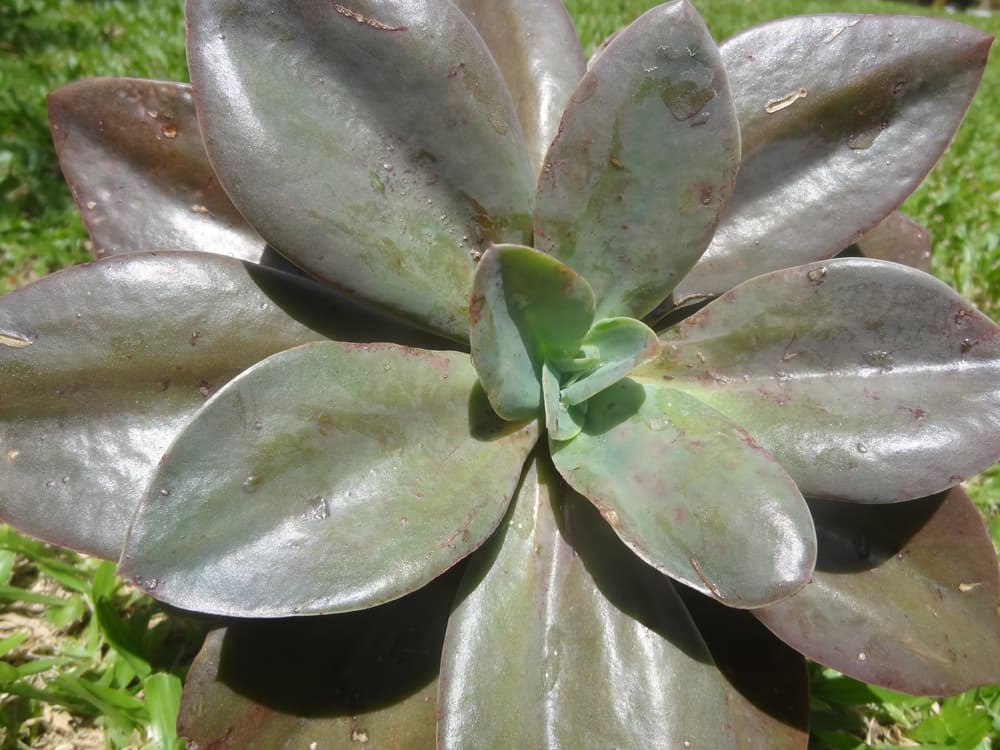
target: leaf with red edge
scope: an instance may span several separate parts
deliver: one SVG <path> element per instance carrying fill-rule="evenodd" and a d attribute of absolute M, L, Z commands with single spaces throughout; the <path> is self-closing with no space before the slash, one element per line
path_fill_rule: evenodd
<path fill-rule="evenodd" d="M 783 602 L 754 612 L 776 635 L 810 658 L 860 680 L 913 694 L 932 695 L 952 694 L 1000 680 L 1000 620 L 997 616 L 998 576 L 995 553 L 979 513 L 959 487 L 947 493 L 911 502 L 878 506 L 810 500 L 819 540 L 819 558 L 813 579 L 801 592 Z"/>
<path fill-rule="evenodd" d="M 552 254 L 584 276 L 596 291 L 598 318 L 621 316 L 642 317 L 660 303 L 706 249 L 731 188 L 740 157 L 739 130 L 727 76 L 718 51 L 703 22 L 691 4 L 684 0 L 655 7 L 620 32 L 594 61 L 573 94 L 540 177 L 536 199 L 534 229 L 536 247 Z"/>
<path fill-rule="evenodd" d="M 237 211 L 217 180 L 204 148 L 189 84 L 125 78 L 100 78 L 81 80 L 50 93 L 48 100 L 51 128 L 60 164 L 91 238 L 97 257 L 125 252 L 151 250 L 194 250 L 222 254 L 258 262 L 266 244 Z"/>
<path fill-rule="evenodd" d="M 743 158 L 735 189 L 710 246 L 695 267 L 673 292 L 675 304 L 716 295 L 757 274 L 832 257 L 891 213 L 919 185 L 953 137 L 978 86 L 993 38 L 973 27 L 937 18 L 831 14 L 782 19 L 747 30 L 722 44 L 721 51 L 731 81 L 742 134 Z"/>
<path fill-rule="evenodd" d="M 535 174 L 539 173 L 550 144 L 557 134 L 560 121 L 573 90 L 586 70 L 585 58 L 570 17 L 561 0 L 455 0 L 456 5 L 468 16 L 483 38 L 497 63 L 514 100 Z"/>
<path fill-rule="evenodd" d="M 768 273 L 741 284 L 663 334 L 662 357 L 639 368 L 632 377 L 673 386 L 702 399 L 747 429 L 787 470 L 805 495 L 869 502 L 889 502 L 928 496 L 988 468 L 1000 455 L 1000 328 L 941 281 L 904 265 L 860 258 L 844 258 Z"/>

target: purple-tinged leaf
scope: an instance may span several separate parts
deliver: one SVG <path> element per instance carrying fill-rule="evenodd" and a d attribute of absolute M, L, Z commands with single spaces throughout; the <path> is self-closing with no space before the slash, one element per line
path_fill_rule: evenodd
<path fill-rule="evenodd" d="M 241 620 L 210 634 L 187 675 L 179 719 L 179 732 L 206 750 L 273 750 L 279 748 L 342 750 L 371 747 L 389 750 L 427 750 L 434 746 L 438 670 L 448 611 L 458 577 L 451 572 L 409 596 L 377 608 L 349 614 L 270 621 Z"/>
<path fill-rule="evenodd" d="M 997 616 L 998 577 L 995 553 L 979 513 L 959 487 L 946 494 L 899 504 L 876 506 L 810 500 L 819 539 L 819 557 L 813 580 L 794 597 L 754 613 L 776 634 L 805 655 L 860 680 L 912 694 L 949 695 L 1000 680 L 1000 620 Z"/>
<path fill-rule="evenodd" d="M 741 727 L 742 739 L 740 749 L 759 748 L 770 750 L 805 750 L 809 741 L 810 689 L 805 658 L 777 638 L 748 611 L 727 607 L 684 586 L 677 589 L 700 634 L 704 639 L 716 664 L 733 687 L 732 709 L 746 715 Z"/>
<path fill-rule="evenodd" d="M 661 336 L 665 345 L 660 359 L 642 367 L 634 376 L 668 383 L 707 402 L 746 428 L 789 472 L 805 495 L 868 502 L 889 502 L 920 497 L 944 490 L 989 467 L 1000 455 L 1000 329 L 942 282 L 907 266 L 866 259 L 839 259 L 770 273 L 741 284 Z"/>
<path fill-rule="evenodd" d="M 886 16 L 822 15 L 783 19 L 748 30 L 720 45 L 731 82 L 742 134 L 743 158 L 735 189 L 712 243 L 700 261 L 673 293 L 675 303 L 716 295 L 760 273 L 832 257 L 886 217 L 918 186 L 953 137 L 979 83 L 993 38 L 971 27 L 943 19 Z"/>
<path fill-rule="evenodd" d="M 573 91 L 586 69 L 583 52 L 570 17 L 561 0 L 455 0 L 455 4 L 468 16 L 485 41 L 498 65 L 513 98 L 535 174 L 539 173 L 550 144 L 557 134 L 562 115 Z"/>
<path fill-rule="evenodd" d="M 187 4 L 189 65 L 206 146 L 221 181 L 235 204 L 275 249 L 312 274 L 345 291 L 422 326 L 463 342 L 468 336 L 468 294 L 478 256 L 491 242 L 530 242 L 533 175 L 511 96 L 484 42 L 470 22 L 450 0 L 354 0 L 345 3 L 296 0 L 276 7 L 266 0 L 189 0 Z"/>
<path fill-rule="evenodd" d="M 536 460 L 530 464 L 512 509 L 492 540 L 470 562 L 446 633 L 440 683 L 438 745 L 441 750 L 477 746 L 493 748 L 641 748 L 786 749 L 768 743 L 744 744 L 756 718 L 717 669 L 671 582 L 642 562 L 625 548 L 586 500 L 559 483 L 547 461 Z"/>
<path fill-rule="evenodd" d="M 869 258 L 901 263 L 926 272 L 930 270 L 931 262 L 931 238 L 928 230 L 910 218 L 898 211 L 894 211 L 881 222 L 859 238 L 855 244 L 862 255 Z"/>
<path fill-rule="evenodd" d="M 215 176 L 204 147 L 196 117 L 189 84 L 122 78 L 85 79 L 59 89 L 49 95 L 49 114 L 54 141 L 62 169 L 91 238 L 97 257 L 133 251 L 182 249 L 217 253 L 258 262 L 266 242 L 249 226 L 229 200 Z"/>
<path fill-rule="evenodd" d="M 537 425 L 505 423 L 492 412 L 467 355 L 380 344 L 320 342 L 279 353 L 249 369 L 218 392 L 180 433 L 152 478 L 130 528 L 120 566 L 121 573 L 168 603 L 194 610 L 243 617 L 277 617 L 295 614 L 343 612 L 374 606 L 405 595 L 433 580 L 479 546 L 498 525 L 516 488 L 522 466 L 538 435 Z"/>
<path fill-rule="evenodd" d="M 581 342 L 593 323 L 595 300 L 590 285 L 572 269 L 552 257 L 528 247 L 509 245 L 492 246 L 480 261 L 473 283 L 470 305 L 469 334 L 472 358 L 493 409 L 504 419 L 514 420 L 536 417 L 542 408 L 541 376 L 543 363 L 548 360 L 573 358 L 578 352 Z"/>
<path fill-rule="evenodd" d="M 413 335 L 395 324 L 380 323 L 311 281 L 219 255 L 179 252 L 162 254 L 132 253 L 61 271 L 0 298 L 0 462 L 4 478 L 0 494 L 0 518 L 29 534 L 105 558 L 118 559 L 129 520 L 151 474 L 172 439 L 212 393 L 243 370 L 279 350 L 330 337 L 408 341 Z"/>
<path fill-rule="evenodd" d="M 617 35 L 596 59 L 574 92 L 540 176 L 535 211 L 535 245 L 573 267 L 593 285 L 598 301 L 598 317 L 643 316 L 661 302 L 705 250 L 731 189 L 740 154 L 739 131 L 727 77 L 718 52 L 701 18 L 686 0 L 655 7 Z"/>
<path fill-rule="evenodd" d="M 590 499 L 623 541 L 641 558 L 663 573 L 731 606 L 745 608 L 765 605 L 791 595 L 808 581 L 815 560 L 816 542 L 811 519 L 802 496 L 784 469 L 735 422 L 684 392 L 654 383 L 642 384 L 626 379 L 589 399 L 583 432 L 567 442 L 550 441 L 554 465 L 573 488 Z"/>

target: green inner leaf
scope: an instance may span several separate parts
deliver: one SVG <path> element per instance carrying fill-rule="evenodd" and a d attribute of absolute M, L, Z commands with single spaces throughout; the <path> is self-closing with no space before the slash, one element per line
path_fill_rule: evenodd
<path fill-rule="evenodd" d="M 549 440 L 555 465 L 568 483 L 591 500 L 620 537 L 640 557 L 662 572 L 734 607 L 756 607 L 785 598 L 806 584 L 813 569 L 816 553 L 815 534 L 807 506 L 790 476 L 741 427 L 704 403 L 676 389 L 624 379 L 590 399 L 584 429 L 572 440 L 560 443 Z"/>
<path fill-rule="evenodd" d="M 659 341 L 654 331 L 638 320 L 620 317 L 602 320 L 596 323 L 584 339 L 585 345 L 598 352 L 600 364 L 591 372 L 576 380 L 564 390 L 563 397 L 568 404 L 575 405 L 583 402 L 625 377 L 640 364 L 653 358 L 659 352 Z"/>
<path fill-rule="evenodd" d="M 474 282 L 470 310 L 470 335 L 472 358 L 495 413 L 507 420 L 536 416 L 542 407 L 541 372 L 545 360 L 561 361 L 575 359 L 580 352 L 580 344 L 593 322 L 595 299 L 589 284 L 573 270 L 552 257 L 527 247 L 512 245 L 498 245 L 490 248 L 481 259 Z"/>

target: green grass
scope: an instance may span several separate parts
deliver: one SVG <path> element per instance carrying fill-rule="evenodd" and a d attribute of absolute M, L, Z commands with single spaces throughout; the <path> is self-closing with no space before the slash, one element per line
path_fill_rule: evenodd
<path fill-rule="evenodd" d="M 173 725 L 180 682 L 200 633 L 197 627 L 174 615 L 164 616 L 156 604 L 113 579 L 112 566 L 53 548 L 0 528 L 0 749 L 53 747 L 60 722 L 75 723 L 76 748 L 176 747 Z M 0 293 L 60 267 L 89 259 L 87 239 L 58 170 L 45 119 L 45 93 L 58 86 L 84 76 L 119 75 L 185 80 L 181 2 L 141 3 L 137 0 L 0 0 Z M 990 63 L 978 96 L 950 151 L 903 209 L 930 229 L 935 241 L 933 271 L 995 319 L 1000 316 L 1000 60 L 998 53 Z M 941 700 L 909 697 L 865 685 L 814 665 L 813 670 L 813 747 L 831 750 L 908 746 L 986 750 L 1000 733 L 1000 685 Z M 809 12 L 927 12 L 912 6 L 865 0 L 694 0 L 718 40 L 770 18 Z M 568 0 L 568 4 L 589 51 L 621 25 L 655 4 L 649 0 Z M 970 487 L 1000 549 L 1000 472 L 993 470 Z M 963 20 L 998 35 L 1000 15 L 987 19 L 962 16 Z"/>

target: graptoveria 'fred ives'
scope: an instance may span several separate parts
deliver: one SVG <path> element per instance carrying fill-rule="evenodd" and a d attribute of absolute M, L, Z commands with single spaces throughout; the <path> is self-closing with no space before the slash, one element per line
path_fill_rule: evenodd
<path fill-rule="evenodd" d="M 42 279 L 0 300 L 1 516 L 34 535 L 119 561 L 121 573 L 171 605 L 233 618 L 210 637 L 188 676 L 181 728 L 202 747 L 563 748 L 803 748 L 807 745 L 804 655 L 869 682 L 924 695 L 953 692 L 1000 679 L 997 564 L 980 519 L 958 484 L 1000 456 L 1000 328 L 922 270 L 866 257 L 836 257 L 855 243 L 881 257 L 912 256 L 907 219 L 894 212 L 947 146 L 977 86 L 992 39 L 956 22 L 831 14 L 772 22 L 717 45 L 686 0 L 655 7 L 615 36 L 587 64 L 565 10 L 554 0 L 187 0 L 190 85 L 123 79 L 84 80 L 51 94 L 52 131 L 62 164 L 101 260 Z"/>

